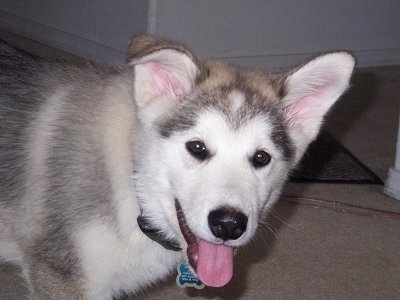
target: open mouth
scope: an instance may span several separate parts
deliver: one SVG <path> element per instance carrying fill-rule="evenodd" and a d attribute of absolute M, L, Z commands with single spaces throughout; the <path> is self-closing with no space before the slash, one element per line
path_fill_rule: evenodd
<path fill-rule="evenodd" d="M 183 211 L 178 200 L 176 198 L 175 203 L 177 217 L 181 231 L 188 245 L 187 252 L 188 261 L 197 274 L 200 280 L 206 285 L 216 287 L 220 287 L 226 285 L 231 280 L 233 273 L 233 262 L 234 248 L 223 244 L 217 244 L 206 241 L 195 236 L 195 235 L 190 229 L 188 225 Z"/>

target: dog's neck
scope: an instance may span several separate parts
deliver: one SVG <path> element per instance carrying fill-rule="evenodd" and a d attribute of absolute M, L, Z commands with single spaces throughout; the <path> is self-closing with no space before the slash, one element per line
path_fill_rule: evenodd
<path fill-rule="evenodd" d="M 150 219 L 145 216 L 143 209 L 140 204 L 143 200 L 141 196 L 143 193 L 142 189 L 138 188 L 139 184 L 138 181 L 137 172 L 134 172 L 133 179 L 133 184 L 137 201 L 139 208 L 140 214 L 137 219 L 138 226 L 145 235 L 165 248 L 165 249 L 173 251 L 181 251 L 182 249 L 180 246 L 178 241 L 166 237 L 159 228 L 153 226 Z"/>
<path fill-rule="evenodd" d="M 146 217 L 141 214 L 141 215 L 138 216 L 137 221 L 138 225 L 141 230 L 145 235 L 165 248 L 165 249 L 175 251 L 181 251 L 182 249 L 179 244 L 176 240 L 166 238 L 166 236 L 158 229 L 152 226 L 150 222 Z"/>

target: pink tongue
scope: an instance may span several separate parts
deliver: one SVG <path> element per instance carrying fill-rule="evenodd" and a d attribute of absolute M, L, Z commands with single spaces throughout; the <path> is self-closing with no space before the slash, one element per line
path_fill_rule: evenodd
<path fill-rule="evenodd" d="M 198 257 L 197 268 L 196 272 L 200 279 L 205 285 L 215 287 L 221 287 L 227 284 L 231 280 L 233 273 L 233 248 L 228 246 L 222 245 L 217 245 L 200 239 L 198 246 Z"/>

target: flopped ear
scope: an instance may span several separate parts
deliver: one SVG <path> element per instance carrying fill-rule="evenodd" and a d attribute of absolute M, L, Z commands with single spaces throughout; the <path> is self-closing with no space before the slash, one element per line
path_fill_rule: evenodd
<path fill-rule="evenodd" d="M 134 66 L 135 70 L 135 80 L 134 87 L 136 100 L 139 106 L 145 106 L 157 99 L 167 100 L 165 98 L 176 101 L 181 100 L 192 90 L 199 72 L 196 58 L 185 47 L 165 41 L 146 36 L 142 36 L 132 40 L 129 50 L 129 64 Z"/>
<path fill-rule="evenodd" d="M 324 116 L 332 106 L 349 86 L 349 81 L 354 68 L 355 58 L 346 52 L 335 52 L 318 57 L 291 73 L 284 82 L 283 91 L 284 91 L 283 106 L 284 113 L 292 138 L 294 139 L 299 151 L 298 156 L 301 156 L 308 144 L 316 138 L 322 124 Z"/>

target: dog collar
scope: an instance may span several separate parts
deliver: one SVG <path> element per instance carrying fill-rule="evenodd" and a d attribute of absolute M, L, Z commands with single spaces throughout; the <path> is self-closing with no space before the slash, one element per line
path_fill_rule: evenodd
<path fill-rule="evenodd" d="M 177 241 L 170 239 L 166 238 L 164 234 L 158 229 L 153 227 L 152 226 L 147 218 L 141 215 L 137 217 L 137 222 L 142 232 L 152 240 L 158 243 L 166 249 L 168 250 L 177 251 L 181 251 L 182 249 Z"/>
<path fill-rule="evenodd" d="M 179 244 L 176 240 L 166 238 L 165 234 L 162 233 L 162 231 L 152 225 L 149 219 L 143 216 L 143 210 L 140 204 L 140 193 L 135 193 L 138 200 L 138 205 L 140 214 L 137 218 L 137 222 L 140 229 L 145 235 L 165 248 L 165 249 L 175 251 L 181 251 L 182 249 Z M 132 179 L 133 177 L 133 182 L 136 192 L 138 189 L 137 174 L 139 173 L 134 169 Z"/>

